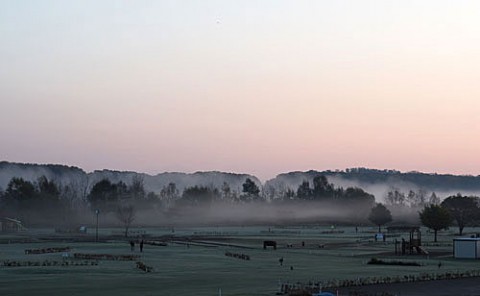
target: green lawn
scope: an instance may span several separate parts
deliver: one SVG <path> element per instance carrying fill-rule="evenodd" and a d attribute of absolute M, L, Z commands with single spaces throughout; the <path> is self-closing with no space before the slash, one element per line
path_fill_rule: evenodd
<path fill-rule="evenodd" d="M 439 272 L 438 261 L 442 262 L 441 272 L 478 269 L 478 261 L 456 260 L 450 256 L 439 258 L 428 258 L 424 256 L 395 256 L 386 253 L 395 250 L 390 238 L 386 243 L 373 241 L 373 228 L 361 228 L 358 235 L 352 227 L 338 227 L 345 233 L 321 234 L 330 227 L 306 227 L 278 228 L 266 227 L 237 227 L 177 228 L 173 234 L 179 237 L 197 234 L 208 237 L 199 239 L 200 245 L 170 243 L 167 247 L 146 245 L 143 253 L 138 252 L 138 246 L 134 253 L 141 256 L 144 263 L 155 268 L 151 274 L 138 270 L 133 261 L 99 261 L 98 266 L 72 266 L 0 267 L 0 295 L 103 295 L 217 295 L 220 288 L 223 295 L 273 295 L 278 291 L 279 281 L 292 283 L 336 279 L 354 279 L 360 277 L 390 276 Z M 69 246 L 73 248 L 72 252 L 87 253 L 131 254 L 130 247 L 126 241 L 114 240 L 99 243 L 89 242 L 44 242 L 40 239 L 46 235 L 52 236 L 53 230 L 44 229 L 9 237 L 0 235 L 1 242 L 27 237 L 36 239 L 31 243 L 6 243 L 0 245 L 0 261 L 9 260 L 25 261 L 62 260 L 62 254 L 24 255 L 24 249 Z M 419 267 L 367 265 L 366 262 L 372 257 L 401 260 L 413 260 L 424 265 Z M 452 252 L 453 228 L 451 232 L 440 233 L 439 239 L 443 246 L 426 248 L 432 251 Z M 143 228 L 150 236 L 172 235 L 171 229 Z M 280 247 L 276 250 L 262 250 L 263 239 L 276 240 Z M 252 257 L 250 261 L 225 256 L 226 251 L 246 254 Z M 204 241 L 243 246 L 248 248 L 238 248 L 230 246 L 213 246 L 201 245 Z M 100 236 L 104 237 L 120 229 L 100 229 Z M 424 240 L 431 241 L 431 235 L 422 230 Z M 280 257 L 285 259 L 282 267 L 278 261 Z M 287 248 L 286 244 L 293 244 L 293 248 Z M 475 232 L 473 228 L 466 232 Z M 305 241 L 305 247 L 300 246 Z"/>

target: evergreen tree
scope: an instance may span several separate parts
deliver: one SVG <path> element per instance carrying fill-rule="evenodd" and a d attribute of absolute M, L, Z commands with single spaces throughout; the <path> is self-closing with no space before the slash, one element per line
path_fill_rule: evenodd
<path fill-rule="evenodd" d="M 334 198 L 335 192 L 333 184 L 328 183 L 328 179 L 323 175 L 318 175 L 320 176 L 316 176 L 313 180 L 313 198 L 316 199 L 330 199 Z"/>
<path fill-rule="evenodd" d="M 249 178 L 247 178 L 245 182 L 242 185 L 243 191 L 242 189 L 243 194 L 242 196 L 243 200 L 258 200 L 260 196 L 259 197 L 260 190 L 258 186 Z"/>
<path fill-rule="evenodd" d="M 297 198 L 303 200 L 312 200 L 313 198 L 313 191 L 310 187 L 310 185 L 308 181 L 304 180 L 299 186 L 297 190 Z"/>

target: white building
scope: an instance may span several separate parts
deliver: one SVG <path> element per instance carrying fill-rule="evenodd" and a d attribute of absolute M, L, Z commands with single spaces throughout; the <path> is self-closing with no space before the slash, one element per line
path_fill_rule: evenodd
<path fill-rule="evenodd" d="M 454 258 L 467 259 L 476 259 L 480 258 L 480 238 L 455 238 L 454 241 Z"/>

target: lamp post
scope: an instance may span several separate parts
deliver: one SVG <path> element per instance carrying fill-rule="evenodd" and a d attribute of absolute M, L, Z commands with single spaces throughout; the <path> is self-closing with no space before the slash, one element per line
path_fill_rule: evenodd
<path fill-rule="evenodd" d="M 98 223 L 99 219 L 98 221 L 100 210 L 98 209 L 95 210 L 96 218 L 96 237 L 95 241 L 98 242 Z"/>

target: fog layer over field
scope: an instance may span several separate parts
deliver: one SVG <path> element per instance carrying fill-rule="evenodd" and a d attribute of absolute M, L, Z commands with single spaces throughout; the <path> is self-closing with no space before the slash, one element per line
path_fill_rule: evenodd
<path fill-rule="evenodd" d="M 358 225 L 364 225 L 369 223 L 366 218 L 371 208 L 348 207 L 337 205 L 333 205 L 326 202 L 310 202 L 312 203 L 292 204 L 275 204 L 257 203 L 232 205 L 222 204 L 202 205 L 194 207 L 186 207 L 179 209 L 175 209 L 168 211 L 158 211 L 154 209 L 135 209 L 133 225 L 142 226 L 163 226 L 167 227 L 200 225 L 258 225 L 262 224 L 273 225 L 302 224 L 322 224 L 333 225 L 337 224 Z M 122 226 L 115 212 L 101 212 L 99 218 L 102 225 L 117 226 Z M 79 223 L 82 221 L 89 224 L 93 224 L 96 218 L 93 212 L 87 209 L 75 219 Z"/>

